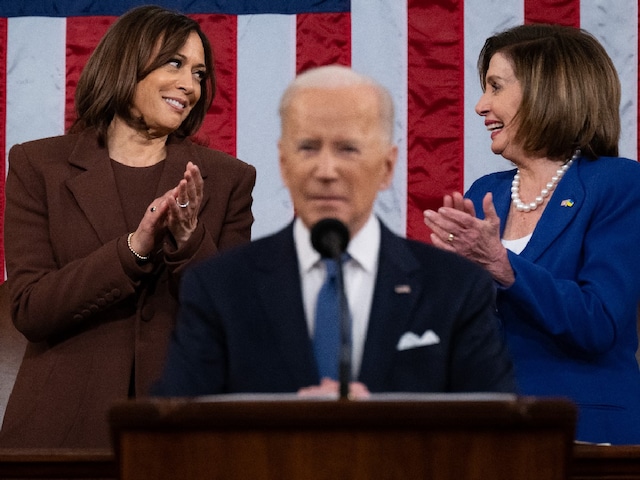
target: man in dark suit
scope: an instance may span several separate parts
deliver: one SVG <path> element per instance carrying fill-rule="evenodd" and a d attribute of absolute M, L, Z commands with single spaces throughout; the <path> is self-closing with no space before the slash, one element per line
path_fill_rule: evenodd
<path fill-rule="evenodd" d="M 352 322 L 352 377 L 358 392 L 515 392 L 511 360 L 506 351 L 494 311 L 494 287 L 487 273 L 462 257 L 394 235 L 372 213 L 377 192 L 390 186 L 398 152 L 393 142 L 393 104 L 386 89 L 346 67 L 330 66 L 313 69 L 297 77 L 285 92 L 280 105 L 282 128 L 279 151 L 281 175 L 292 197 L 296 218 L 285 230 L 199 264 L 185 274 L 181 288 L 181 309 L 163 374 L 154 391 L 161 396 L 192 396 L 223 393 L 258 392 L 317 392 L 337 389 L 337 381 L 320 378 L 312 344 L 315 325 L 313 311 L 326 271 L 311 243 L 310 231 L 322 218 L 338 218 L 349 230 L 348 260 L 344 266 L 344 281 Z"/>

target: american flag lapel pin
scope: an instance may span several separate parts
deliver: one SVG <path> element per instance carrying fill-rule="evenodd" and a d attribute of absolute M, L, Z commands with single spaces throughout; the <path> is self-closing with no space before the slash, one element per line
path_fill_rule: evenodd
<path fill-rule="evenodd" d="M 565 199 L 561 201 L 561 206 L 564 207 L 571 207 L 574 205 L 574 201 L 571 199 Z"/>
<path fill-rule="evenodd" d="M 411 289 L 410 285 L 402 284 L 398 285 L 396 285 L 394 289 L 395 293 L 400 294 L 407 294 L 411 293 Z"/>

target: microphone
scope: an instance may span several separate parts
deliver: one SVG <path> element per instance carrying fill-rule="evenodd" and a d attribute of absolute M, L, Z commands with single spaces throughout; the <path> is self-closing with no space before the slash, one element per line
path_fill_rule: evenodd
<path fill-rule="evenodd" d="M 347 227 L 340 220 L 333 218 L 326 218 L 317 222 L 311 229 L 311 241 L 314 248 L 320 253 L 323 258 L 331 258 L 340 262 L 340 257 L 346 250 L 349 240 L 349 233 Z"/>
<path fill-rule="evenodd" d="M 348 399 L 352 365 L 351 358 L 352 351 L 351 342 L 351 319 L 348 308 L 343 279 L 342 256 L 346 251 L 350 239 L 348 229 L 340 220 L 333 218 L 326 218 L 317 222 L 311 229 L 311 241 L 314 248 L 320 253 L 323 258 L 331 258 L 337 262 L 337 278 L 340 310 L 339 315 L 341 336 L 340 341 L 339 370 L 339 393 L 341 399 Z"/>

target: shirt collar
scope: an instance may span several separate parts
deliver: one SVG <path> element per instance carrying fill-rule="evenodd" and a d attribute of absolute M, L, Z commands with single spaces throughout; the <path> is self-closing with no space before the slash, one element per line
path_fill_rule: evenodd
<path fill-rule="evenodd" d="M 372 213 L 365 224 L 355 236 L 350 240 L 347 251 L 352 259 L 362 268 L 368 272 L 375 272 L 379 254 L 381 229 L 378 221 Z M 310 231 L 299 218 L 296 218 L 294 224 L 294 241 L 295 245 L 301 272 L 306 273 L 316 266 L 320 259 L 320 254 L 312 247 L 310 236 Z"/>

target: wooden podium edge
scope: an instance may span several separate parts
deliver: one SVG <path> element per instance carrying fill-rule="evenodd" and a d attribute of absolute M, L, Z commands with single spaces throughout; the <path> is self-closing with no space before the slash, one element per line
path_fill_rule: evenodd
<path fill-rule="evenodd" d="M 109 423 L 114 436 L 122 429 L 167 429 L 196 430 L 238 428 L 278 428 L 299 427 L 303 422 L 306 428 L 357 427 L 374 424 L 378 428 L 415 428 L 421 426 L 432 428 L 458 426 L 462 428 L 519 428 L 531 426 L 575 429 L 577 414 L 576 407 L 570 400 L 562 398 L 516 397 L 509 400 L 454 401 L 382 400 L 325 400 L 271 401 L 267 400 L 245 401 L 223 400 L 212 402 L 186 398 L 131 400 L 114 404 L 109 413 Z M 280 414 L 286 408 L 286 417 Z"/>

